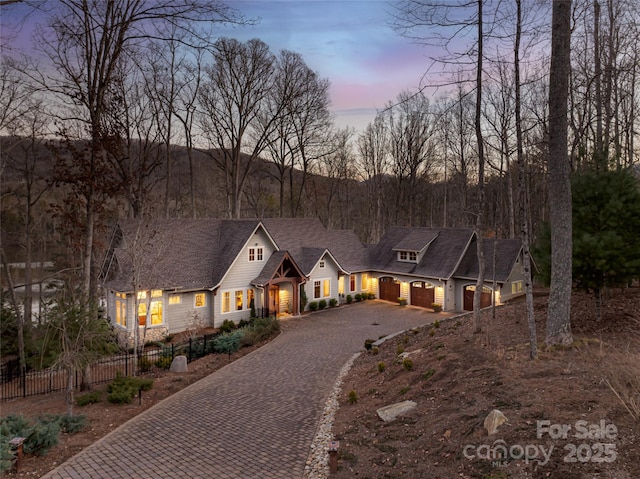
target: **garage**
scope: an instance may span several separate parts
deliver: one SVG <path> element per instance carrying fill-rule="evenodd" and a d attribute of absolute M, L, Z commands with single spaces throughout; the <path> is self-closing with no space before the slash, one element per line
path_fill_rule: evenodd
<path fill-rule="evenodd" d="M 429 283 L 421 281 L 418 281 L 411 283 L 410 295 L 411 303 L 412 305 L 431 308 L 432 305 L 435 301 L 435 289 L 433 285 Z"/>
<path fill-rule="evenodd" d="M 384 300 L 396 302 L 397 303 L 400 296 L 400 282 L 392 277 L 380 277 L 379 280 L 379 297 Z"/>
<path fill-rule="evenodd" d="M 473 311 L 473 300 L 476 287 L 475 285 L 470 285 L 465 287 L 464 292 L 464 301 L 463 306 L 465 311 Z M 487 307 L 491 305 L 491 289 L 484 287 L 482 291 L 481 298 L 481 308 Z"/>

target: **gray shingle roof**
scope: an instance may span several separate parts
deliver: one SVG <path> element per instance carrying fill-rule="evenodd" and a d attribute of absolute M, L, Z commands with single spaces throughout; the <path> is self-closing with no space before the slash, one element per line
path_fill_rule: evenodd
<path fill-rule="evenodd" d="M 350 230 L 327 230 L 318 218 L 272 218 L 263 220 L 263 224 L 272 236 L 280 249 L 287 250 L 296 261 L 305 274 L 309 274 L 326 250 L 330 252 L 342 268 L 349 272 L 366 270 L 368 266 L 368 257 L 366 249 L 359 240 L 354 231 Z"/>
<path fill-rule="evenodd" d="M 133 291 L 133 279 L 135 275 L 138 279 L 138 284 L 145 289 L 200 289 L 214 287 L 219 283 L 242 247 L 259 224 L 259 220 L 189 219 L 160 219 L 147 221 L 135 220 L 122 220 L 118 225 L 123 234 L 121 243 L 115 246 L 115 252 L 118 268 L 106 284 L 109 288 L 120 291 Z"/>
<path fill-rule="evenodd" d="M 495 277 L 497 282 L 505 282 L 508 278 L 521 251 L 522 245 L 521 240 L 511 239 L 496 239 L 485 238 L 483 241 L 483 247 L 485 263 L 485 280 L 489 281 L 493 279 L 494 263 L 494 243 L 495 243 L 496 273 Z M 454 277 L 473 279 L 477 279 L 479 272 L 479 266 L 477 258 L 477 243 L 475 237 L 455 272 Z"/>
<path fill-rule="evenodd" d="M 416 229 L 412 228 L 404 238 L 397 244 L 393 248 L 394 251 L 412 251 L 417 252 L 422 251 L 427 248 L 432 241 L 437 238 L 439 231 L 435 229 L 431 230 L 426 230 L 423 228 Z"/>
<path fill-rule="evenodd" d="M 386 271 L 408 274 L 425 277 L 446 279 L 452 276 L 465 251 L 473 235 L 472 229 L 442 228 L 394 227 L 388 229 L 377 245 L 371 245 L 369 249 L 371 270 Z M 422 244 L 429 245 L 426 253 L 419 264 L 398 261 L 395 248 L 411 235 L 411 239 L 403 244 Z"/>

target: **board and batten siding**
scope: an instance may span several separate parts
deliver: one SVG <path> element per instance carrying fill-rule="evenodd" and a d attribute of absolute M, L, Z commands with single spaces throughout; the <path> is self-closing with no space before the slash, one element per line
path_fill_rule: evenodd
<path fill-rule="evenodd" d="M 261 301 L 258 299 L 262 297 L 261 291 L 250 284 L 262 271 L 267 261 L 276 249 L 274 245 L 261 226 L 249 239 L 242 248 L 213 297 L 213 327 L 219 327 L 226 320 L 231 320 L 237 322 L 243 319 L 249 319 L 251 314 L 250 306 L 247 297 L 247 290 L 254 289 L 255 307 L 262 307 Z M 249 261 L 249 248 L 263 248 L 262 260 Z M 228 313 L 222 313 L 223 297 L 225 292 L 230 292 L 231 309 Z M 243 291 L 243 310 L 235 310 L 235 291 Z"/>

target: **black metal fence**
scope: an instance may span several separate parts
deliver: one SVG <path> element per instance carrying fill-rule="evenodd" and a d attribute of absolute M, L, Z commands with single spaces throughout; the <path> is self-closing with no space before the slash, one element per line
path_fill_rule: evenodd
<path fill-rule="evenodd" d="M 196 338 L 177 344 L 164 344 L 145 348 L 136 361 L 133 352 L 105 357 L 91 364 L 91 383 L 96 384 L 112 381 L 119 375 L 127 376 L 136 373 L 145 372 L 154 367 L 168 367 L 176 355 L 186 355 L 188 363 L 213 351 L 213 339 L 219 334 L 211 334 Z M 67 389 L 68 373 L 62 368 L 50 368 L 39 370 L 21 370 L 16 359 L 0 365 L 0 401 L 60 391 Z M 82 379 L 81 371 L 76 371 L 73 378 L 73 388 L 79 389 Z"/>

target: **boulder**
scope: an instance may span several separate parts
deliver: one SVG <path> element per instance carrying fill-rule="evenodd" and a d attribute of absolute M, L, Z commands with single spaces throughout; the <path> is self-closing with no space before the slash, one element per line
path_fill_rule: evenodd
<path fill-rule="evenodd" d="M 175 356 L 171 364 L 170 369 L 171 372 L 187 372 L 187 357 L 183 355 L 177 355 L 179 356 Z"/>
<path fill-rule="evenodd" d="M 398 417 L 403 415 L 408 412 L 412 410 L 417 406 L 416 402 L 408 400 L 383 407 L 377 410 L 378 416 L 385 422 L 389 422 L 394 420 Z"/>
<path fill-rule="evenodd" d="M 487 416 L 484 421 L 484 426 L 487 430 L 489 436 L 497 432 L 498 427 L 505 423 L 509 423 L 507 417 L 500 411 L 494 408 Z"/>

